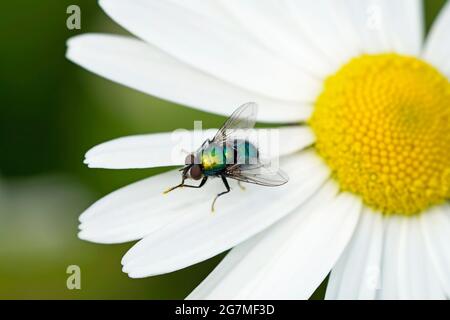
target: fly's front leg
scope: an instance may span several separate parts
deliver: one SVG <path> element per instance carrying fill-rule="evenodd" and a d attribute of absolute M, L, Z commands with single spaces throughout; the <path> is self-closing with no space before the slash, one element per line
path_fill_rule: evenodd
<path fill-rule="evenodd" d="M 211 211 L 214 212 L 214 206 L 217 199 L 221 196 L 230 192 L 231 189 L 230 188 L 225 176 L 221 175 L 222 180 L 227 190 L 216 195 L 216 196 L 213 201 L 211 208 Z"/>
<path fill-rule="evenodd" d="M 182 187 L 196 188 L 200 188 L 203 187 L 203 186 L 206 182 L 208 178 L 206 175 L 202 180 L 200 184 L 198 186 L 190 185 L 183 184 Z"/>
<path fill-rule="evenodd" d="M 168 189 L 162 193 L 166 194 L 174 190 L 175 189 L 182 187 L 197 188 L 201 188 L 206 183 L 207 179 L 206 175 L 202 180 L 200 184 L 198 186 L 188 185 L 184 184 L 185 179 L 182 179 L 182 182 L 178 185 Z"/>

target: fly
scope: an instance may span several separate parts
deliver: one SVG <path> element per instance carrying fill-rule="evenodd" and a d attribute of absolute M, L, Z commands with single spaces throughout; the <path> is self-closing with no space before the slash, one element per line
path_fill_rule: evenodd
<path fill-rule="evenodd" d="M 271 187 L 283 185 L 288 182 L 288 177 L 282 170 L 278 169 L 273 170 L 269 161 L 261 160 L 259 149 L 247 139 L 245 131 L 254 128 L 258 108 L 256 103 L 250 102 L 239 107 L 230 117 L 218 131 L 212 139 L 207 139 L 198 150 L 186 156 L 184 167 L 179 170 L 183 173 L 181 183 L 165 191 L 167 193 L 180 187 L 199 188 L 203 187 L 209 178 L 216 177 L 220 177 L 226 189 L 226 190 L 216 195 L 212 203 L 211 209 L 214 213 L 214 207 L 217 199 L 221 196 L 231 191 L 227 178 L 233 179 L 238 181 Z M 200 180 L 199 185 L 191 185 L 185 184 L 185 179 Z"/>

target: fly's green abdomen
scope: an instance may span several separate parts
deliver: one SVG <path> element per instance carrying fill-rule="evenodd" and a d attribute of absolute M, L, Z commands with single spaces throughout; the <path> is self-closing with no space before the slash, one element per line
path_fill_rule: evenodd
<path fill-rule="evenodd" d="M 223 146 L 215 144 L 211 144 L 201 151 L 200 159 L 204 174 L 208 176 L 216 175 L 225 170 L 226 166 L 238 164 L 241 165 L 252 164 L 257 163 L 258 155 L 258 149 L 251 143 L 245 140 L 232 140 Z"/>
<path fill-rule="evenodd" d="M 233 148 L 235 153 L 234 157 L 235 159 L 235 163 L 242 165 L 255 164 L 256 164 L 259 157 L 259 153 L 257 148 L 247 140 L 236 140 L 235 139 Z"/>

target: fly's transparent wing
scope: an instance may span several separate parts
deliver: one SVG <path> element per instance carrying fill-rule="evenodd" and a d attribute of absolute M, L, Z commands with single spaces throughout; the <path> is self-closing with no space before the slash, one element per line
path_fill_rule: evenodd
<path fill-rule="evenodd" d="M 218 131 L 214 137 L 211 142 L 222 145 L 232 138 L 238 138 L 245 139 L 246 131 L 244 130 L 253 128 L 256 122 L 257 111 L 258 107 L 256 103 L 250 102 L 241 106 L 236 110 L 233 113 L 230 117 Z"/>
<path fill-rule="evenodd" d="M 270 162 L 261 160 L 256 164 L 247 164 L 241 165 L 237 164 L 229 167 L 225 170 L 224 175 L 230 178 L 240 181 L 264 186 L 279 186 L 284 184 L 289 181 L 288 175 L 283 171 L 279 168 L 273 168 Z"/>

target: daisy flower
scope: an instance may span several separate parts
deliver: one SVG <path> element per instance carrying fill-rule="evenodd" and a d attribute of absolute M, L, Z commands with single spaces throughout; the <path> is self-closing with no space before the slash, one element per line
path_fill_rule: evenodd
<path fill-rule="evenodd" d="M 143 92 L 201 110 L 227 116 L 238 106 L 247 101 L 256 101 L 260 106 L 258 121 L 292 125 L 280 131 L 281 166 L 290 176 L 290 182 L 279 188 L 248 187 L 247 192 L 232 192 L 215 216 L 209 214 L 211 196 L 215 194 L 214 183 L 200 190 L 186 190 L 162 196 L 162 188 L 177 184 L 180 178 L 178 171 L 170 171 L 127 186 L 99 200 L 81 215 L 80 238 L 99 243 L 115 243 L 140 240 L 122 259 L 123 271 L 135 278 L 162 274 L 184 268 L 231 249 L 217 267 L 188 297 L 192 299 L 304 299 L 308 298 L 330 273 L 326 294 L 328 299 L 429 299 L 450 297 L 450 108 L 450 6 L 447 2 L 424 42 L 422 1 L 416 0 L 208 1 L 102 0 L 100 4 L 107 14 L 138 38 L 93 33 L 69 39 L 67 56 L 72 61 L 97 74 Z M 100 145 L 87 152 L 86 162 L 90 167 L 113 168 L 144 168 L 170 165 L 169 132 L 120 138 Z"/>

